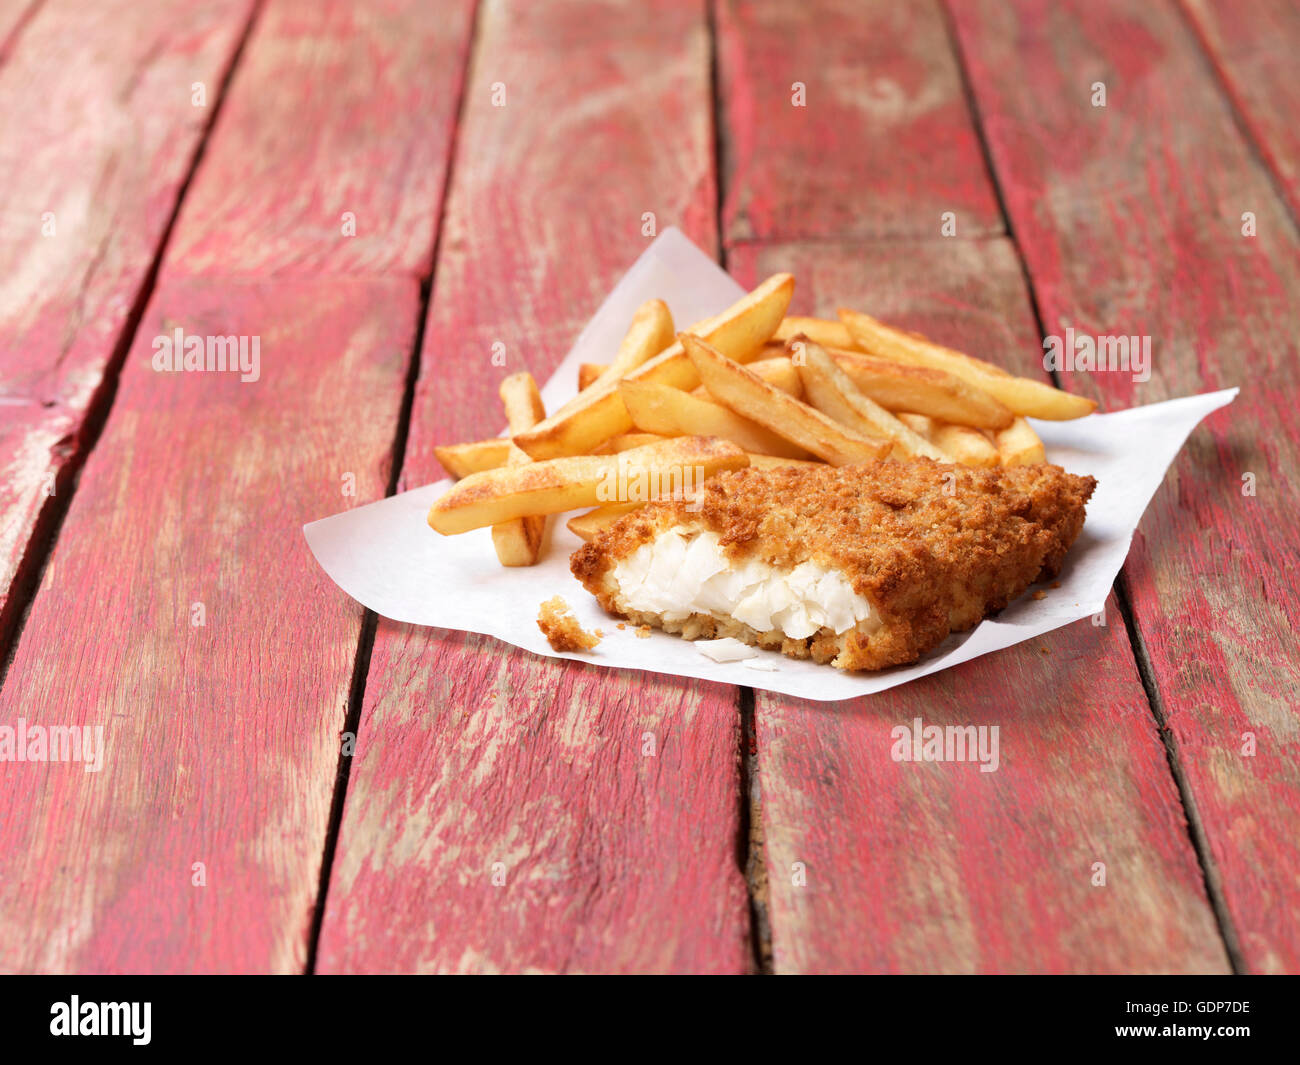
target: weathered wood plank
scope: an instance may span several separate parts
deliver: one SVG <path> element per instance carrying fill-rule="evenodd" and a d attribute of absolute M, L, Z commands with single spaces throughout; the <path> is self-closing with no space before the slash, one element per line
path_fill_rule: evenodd
<path fill-rule="evenodd" d="M 882 0 L 817 0 L 792 5 L 775 0 L 719 0 L 716 6 L 720 90 L 725 106 L 722 134 L 725 197 L 723 230 L 727 241 L 867 237 L 940 237 L 948 211 L 960 238 L 1002 232 L 1002 221 L 970 114 L 940 6 L 930 0 L 906 4 Z"/>
<path fill-rule="evenodd" d="M 350 12 L 344 5 L 276 4 L 251 51 L 259 57 L 252 87 L 281 100 L 286 86 L 310 86 L 292 116 L 314 132 L 310 145 L 294 139 L 263 172 L 248 161 L 271 156 L 272 140 L 240 139 L 246 116 L 237 110 L 228 134 L 208 145 L 195 185 L 226 179 L 273 217 L 293 213 L 263 182 L 301 190 L 321 164 L 374 172 L 410 166 L 412 183 L 372 181 L 365 202 L 375 216 L 403 231 L 387 267 L 378 255 L 354 260 L 360 273 L 388 269 L 392 278 L 246 280 L 182 277 L 165 263 L 154 309 L 139 333 L 109 423 L 80 483 L 0 697 L 4 719 L 105 724 L 110 750 L 104 776 L 72 780 L 65 767 L 50 767 L 56 785 L 23 788 L 22 819 L 8 821 L 0 904 L 0 958 L 16 969 L 301 970 L 305 961 L 362 613 L 320 575 L 299 537 L 300 522 L 346 505 L 345 485 L 361 500 L 384 493 L 419 310 L 420 249 L 429 258 L 448 137 L 432 135 L 418 114 L 429 86 L 455 100 L 470 30 L 468 17 L 448 18 L 397 43 L 394 29 L 410 7 Z M 227 374 L 157 375 L 149 365 L 152 340 L 178 326 L 199 336 L 261 335 L 260 379 L 242 384 Z M 238 273 L 275 266 L 222 253 L 210 214 L 183 212 L 174 233 L 211 254 L 189 268 Z M 386 73 L 339 58 L 363 42 Z M 45 895 L 35 910 L 18 894 L 22 884 L 41 883 Z M 444 60 L 432 76 L 412 59 L 420 49 Z M 86 853 L 74 876 L 54 863 L 65 853 Z M 207 887 L 189 886 L 192 861 L 206 863 Z M 193 602 L 205 604 L 206 626 L 188 624 Z M 328 263 L 306 262 L 300 268 L 328 273 Z M 185 104 L 190 106 L 191 70 L 184 71 Z M 274 82 L 256 73 L 275 62 Z"/>
<path fill-rule="evenodd" d="M 275 0 L 262 16 L 232 85 L 208 153 L 186 201 L 165 261 L 172 273 L 229 275 L 428 274 L 473 16 L 473 0 L 432 4 L 417 0 L 357 3 L 352 0 Z"/>
<path fill-rule="evenodd" d="M 742 971 L 749 967 L 747 904 L 737 858 L 740 807 L 736 690 L 642 674 L 617 674 L 535 657 L 484 638 L 379 623 L 319 949 L 321 971 Z M 708 248 L 714 241 L 707 30 L 702 5 L 676 5 L 659 11 L 602 3 L 488 3 L 483 7 L 441 248 L 403 479 L 413 486 L 439 477 L 432 444 L 497 432 L 502 420 L 495 392 L 502 375 L 527 368 L 543 381 L 609 288 L 644 246 L 642 213 L 654 212 L 658 228 L 676 223 Z M 492 106 L 493 84 L 504 83 L 505 107 Z M 495 341 L 505 345 L 505 366 L 491 364 Z"/>
<path fill-rule="evenodd" d="M 822 707 L 759 692 L 756 701 L 759 778 L 775 968 L 781 972 L 869 971 L 1222 971 L 1227 965 L 1162 744 L 1141 684 L 1121 618 L 1112 601 L 1104 627 L 1084 621 L 1025 644 L 867 699 Z M 1008 241 L 744 246 L 733 254 L 733 270 L 742 281 L 787 268 L 799 277 L 799 313 L 832 314 L 837 305 L 852 305 L 1030 374 L 1042 352 L 1016 255 Z M 920 718 L 925 725 L 998 726 L 1001 766 L 985 774 L 972 762 L 918 763 L 893 761 L 891 730 Z M 1092 885 L 1096 862 L 1106 866 L 1106 886 Z M 798 886 L 796 862 L 802 864 L 807 884 Z"/>
<path fill-rule="evenodd" d="M 432 446 L 497 433 L 502 427 L 497 386 L 504 375 L 527 368 L 542 384 L 617 280 L 658 231 L 674 224 L 705 250 L 716 251 L 716 189 L 712 164 L 707 32 L 703 12 L 689 3 L 671 14 L 630 11 L 617 3 L 587 0 L 576 3 L 487 3 L 480 14 L 480 46 L 470 73 L 457 178 L 450 190 L 442 245 L 402 481 L 407 487 L 442 477 Z M 570 58 L 597 38 L 596 27 L 611 34 L 611 43 L 574 65 Z M 663 129 L 672 129 L 672 150 L 665 150 Z"/>
<path fill-rule="evenodd" d="M 10 53 L 22 28 L 34 15 L 43 0 L 0 0 L 0 63 L 3 63 Z"/>
<path fill-rule="evenodd" d="M 299 531 L 303 521 L 347 506 L 347 477 L 355 478 L 356 500 L 383 494 L 419 308 L 417 281 L 341 279 L 247 284 L 187 278 L 163 284 L 143 320 L 102 438 L 87 462 L 0 694 L 0 725 L 101 727 L 106 751 L 99 773 L 69 763 L 7 762 L 0 834 L 0 969 L 27 971 L 292 972 L 304 966 L 362 612 L 317 569 Z M 186 336 L 260 336 L 260 378 L 246 383 L 230 372 L 157 373 L 151 366 L 154 339 L 181 328 Z"/>
<path fill-rule="evenodd" d="M 1292 399 L 1300 374 L 1296 307 L 1300 305 L 1300 240 L 1240 133 L 1186 22 L 1172 5 L 1004 4 L 977 2 L 951 6 L 1014 231 L 1020 238 L 1047 329 L 1059 334 L 1067 324 L 1084 334 L 1150 336 L 1153 344 L 1151 380 L 1142 384 L 1127 373 L 1073 373 L 1068 387 L 1097 395 L 1111 408 L 1240 383 L 1244 391 L 1233 407 L 1210 418 L 1186 448 L 1139 530 L 1125 572 L 1142 652 L 1146 655 L 1208 858 L 1206 875 L 1222 897 L 1243 967 L 1256 971 L 1300 970 L 1300 930 L 1291 916 L 1300 904 L 1300 762 L 1296 761 L 1300 675 L 1294 648 L 1300 601 L 1292 576 L 1300 560 L 1292 529 L 1300 503 L 1291 474 L 1300 456 Z M 1106 84 L 1106 107 L 1091 105 L 1096 81 Z M 1243 233 L 1243 212 L 1254 214 L 1256 236 Z"/>
<path fill-rule="evenodd" d="M 66 491 L 84 450 L 80 434 L 121 346 L 133 306 L 137 304 L 226 71 L 251 14 L 251 0 L 221 0 L 198 9 L 179 0 L 111 0 L 93 5 L 49 0 L 21 28 L 14 49 L 0 66 L 0 183 L 5 201 L 0 226 L 0 554 L 0 657 L 8 644 L 20 604 L 10 592 L 28 579 L 44 547 L 33 544 L 50 519 L 57 501 L 49 493 Z M 190 85 L 199 80 L 210 86 L 207 107 L 192 106 Z M 0 21 L 13 31 L 24 15 L 10 4 Z"/>
<path fill-rule="evenodd" d="M 318 958 L 319 971 L 600 972 L 737 972 L 748 967 L 745 890 L 737 867 L 739 738 L 734 689 L 565 665 L 508 651 L 488 637 L 445 634 L 380 622 Z"/>
<path fill-rule="evenodd" d="M 1300 47 L 1300 8 L 1287 0 L 1251 0 L 1247 4 L 1217 0 L 1181 0 L 1255 144 L 1283 190 L 1293 216 L 1300 216 L 1300 134 L 1294 118 L 1300 110 L 1300 80 L 1296 76 L 1296 54 Z"/>

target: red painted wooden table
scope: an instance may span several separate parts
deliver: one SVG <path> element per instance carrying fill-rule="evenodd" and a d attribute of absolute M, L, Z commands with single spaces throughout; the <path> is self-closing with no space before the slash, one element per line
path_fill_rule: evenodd
<path fill-rule="evenodd" d="M 0 726 L 102 729 L 103 764 L 0 761 L 0 969 L 7 971 L 776 971 L 1300 971 L 1300 700 L 1295 393 L 1300 380 L 1300 141 L 1295 132 L 1300 15 L 1289 0 L 667 2 L 442 0 L 0 0 Z M 1111 409 L 1240 384 L 1241 398 L 1197 430 L 1150 507 L 1104 616 L 868 699 L 833 705 L 539 658 L 486 638 L 375 621 L 320 573 L 300 536 L 301 523 L 441 476 L 432 446 L 497 431 L 499 378 L 522 368 L 544 381 L 609 288 L 647 243 L 646 213 L 713 252 L 743 284 L 792 269 L 797 314 L 854 306 L 1038 375 L 1044 336 L 1066 329 L 1153 337 L 1153 375 L 1063 374 L 1061 383 Z M 890 760 L 890 729 L 913 721 L 1000 725 L 1001 768 Z M 155 337 L 183 334 L 260 336 L 259 378 L 154 371 Z"/>

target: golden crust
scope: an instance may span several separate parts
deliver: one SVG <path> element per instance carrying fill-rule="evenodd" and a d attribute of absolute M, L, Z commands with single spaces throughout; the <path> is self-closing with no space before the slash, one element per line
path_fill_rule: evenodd
<path fill-rule="evenodd" d="M 1083 524 L 1085 505 L 1096 483 L 1048 464 L 981 470 L 918 459 L 906 462 L 882 461 L 839 468 L 814 466 L 738 470 L 710 478 L 698 503 L 664 502 L 647 505 L 605 528 L 571 557 L 571 571 L 609 612 L 625 616 L 611 574 L 613 564 L 673 525 L 718 533 L 724 552 L 737 561 L 755 553 L 768 564 L 786 569 L 808 560 L 841 571 L 878 612 L 882 625 L 837 635 L 826 629 L 805 641 L 780 640 L 784 653 L 826 661 L 849 670 L 873 670 L 914 661 L 954 632 L 966 630 L 1025 591 L 1036 579 L 1054 577 Z M 701 631 L 739 625 L 732 619 L 705 619 L 670 626 Z M 774 636 L 740 628 L 727 634 L 764 646 L 774 646 Z M 634 619 L 663 627 L 663 621 L 645 613 Z"/>
<path fill-rule="evenodd" d="M 541 603 L 537 621 L 539 628 L 546 637 L 552 649 L 558 652 L 583 652 L 594 648 L 601 640 L 599 629 L 595 634 L 586 633 L 562 597 L 556 596 Z"/>

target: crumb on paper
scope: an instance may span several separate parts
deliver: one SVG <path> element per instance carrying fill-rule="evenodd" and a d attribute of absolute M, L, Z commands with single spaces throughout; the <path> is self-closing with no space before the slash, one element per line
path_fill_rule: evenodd
<path fill-rule="evenodd" d="M 742 665 L 753 670 L 767 672 L 775 672 L 779 671 L 778 665 L 768 656 L 762 656 L 744 660 Z"/>
<path fill-rule="evenodd" d="M 578 652 L 590 650 L 599 643 L 602 635 L 599 630 L 594 634 L 585 632 L 562 597 L 556 596 L 541 604 L 537 621 L 539 629 L 546 637 L 552 649 L 558 652 Z"/>
<path fill-rule="evenodd" d="M 1047 596 L 1046 590 L 1038 589 L 1033 592 L 1032 598 L 1036 600 L 1044 600 Z"/>
<path fill-rule="evenodd" d="M 1057 589 L 1061 587 L 1061 584 L 1059 580 L 1055 580 L 1048 586 L 1053 589 Z"/>
<path fill-rule="evenodd" d="M 694 641 L 694 646 L 698 653 L 715 662 L 722 663 L 745 660 L 755 658 L 760 654 L 759 650 L 731 637 L 725 637 L 718 639 Z"/>
<path fill-rule="evenodd" d="M 651 630 L 649 625 L 640 625 L 636 631 L 636 636 L 641 639 L 645 639 L 649 638 Z"/>
<path fill-rule="evenodd" d="M 625 630 L 626 626 L 624 622 L 620 622 L 615 626 L 620 630 Z"/>

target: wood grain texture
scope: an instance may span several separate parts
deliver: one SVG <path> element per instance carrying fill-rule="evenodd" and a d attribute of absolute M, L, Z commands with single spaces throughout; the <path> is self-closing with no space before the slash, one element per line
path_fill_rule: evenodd
<path fill-rule="evenodd" d="M 960 75 L 939 4 L 928 1 L 904 4 L 883 0 L 815 0 L 793 4 L 772 0 L 715 0 L 720 93 L 725 104 L 722 134 L 725 197 L 723 229 L 727 242 L 860 237 L 940 237 L 944 212 L 954 212 L 960 238 L 1002 232 L 1002 221 L 964 96 Z M 796 84 L 803 86 L 803 105 L 795 104 Z"/>
<path fill-rule="evenodd" d="M 402 478 L 409 487 L 441 477 L 432 446 L 496 434 L 503 427 L 497 388 L 507 374 L 526 369 L 543 384 L 614 284 L 658 232 L 673 224 L 708 252 L 716 250 L 715 189 L 711 152 L 707 29 L 702 4 L 682 4 L 667 12 L 638 11 L 609 0 L 574 3 L 486 3 L 480 14 L 478 50 L 470 71 L 455 179 L 452 183 L 414 405 L 415 418 Z M 505 106 L 493 105 L 494 86 L 503 86 Z M 587 57 L 580 64 L 569 61 L 580 50 Z M 648 213 L 654 231 L 644 232 Z"/>
<path fill-rule="evenodd" d="M 0 63 L 3 63 L 13 49 L 21 30 L 33 16 L 43 0 L 0 0 Z"/>
<path fill-rule="evenodd" d="M 1288 0 L 1251 0 L 1247 3 L 1218 0 L 1181 0 L 1232 101 L 1243 118 L 1251 138 L 1283 190 L 1293 217 L 1300 216 L 1300 133 L 1294 117 L 1300 110 L 1300 80 L 1296 76 L 1296 54 L 1300 47 L 1300 8 Z"/>
<path fill-rule="evenodd" d="M 319 948 L 320 971 L 745 971 L 750 965 L 746 895 L 737 857 L 740 829 L 738 708 L 734 689 L 542 659 L 487 638 L 379 623 Z M 503 421 L 495 391 L 502 376 L 526 368 L 545 381 L 595 307 L 650 239 L 641 232 L 643 212 L 654 212 L 659 229 L 675 223 L 707 248 L 714 245 L 707 30 L 703 5 L 678 4 L 653 13 L 638 6 L 589 3 L 487 3 L 482 11 L 428 323 L 403 480 L 413 486 L 439 477 L 432 445 L 495 433 Z M 492 106 L 492 85 L 505 84 L 505 107 Z M 492 365 L 492 343 L 505 344 L 505 366 Z M 609 624 L 606 639 L 631 638 Z"/>
<path fill-rule="evenodd" d="M 224 0 L 196 9 L 180 0 L 112 0 L 88 6 L 64 0 L 48 0 L 21 28 L 0 71 L 0 175 L 4 206 L 0 227 L 0 654 L 9 641 L 19 603 L 9 596 L 15 581 L 28 578 L 42 548 L 32 546 L 54 510 L 50 490 L 65 493 L 82 454 L 84 423 L 126 341 L 123 331 L 141 292 L 205 127 L 219 86 L 251 13 L 251 0 Z M 190 85 L 200 79 L 212 86 L 208 108 L 192 107 Z M 25 16 L 11 4 L 0 18 L 13 31 Z"/>
<path fill-rule="evenodd" d="M 380 622 L 317 966 L 323 972 L 738 972 L 748 965 L 745 894 L 736 861 L 739 801 L 737 713 L 732 689 L 539 660 L 484 637 L 444 633 Z M 606 639 L 633 638 L 609 624 Z"/>
<path fill-rule="evenodd" d="M 1152 336 L 1154 372 L 1145 385 L 1122 373 L 1073 374 L 1068 387 L 1095 395 L 1110 409 L 1233 385 L 1244 387 L 1234 406 L 1209 418 L 1184 450 L 1139 530 L 1125 570 L 1139 636 L 1207 850 L 1209 883 L 1222 896 L 1244 968 L 1254 971 L 1300 971 L 1300 931 L 1291 916 L 1300 902 L 1300 746 L 1300 673 L 1294 648 L 1300 601 L 1292 576 L 1300 560 L 1292 530 L 1300 503 L 1291 473 L 1300 457 L 1293 398 L 1300 372 L 1296 310 L 1300 303 L 1300 242 L 1265 174 L 1246 145 L 1187 24 L 1172 5 L 1001 4 L 977 2 L 951 6 L 1013 228 L 1021 242 L 1047 330 Z M 1092 107 L 1090 85 L 1099 80 L 1108 86 L 1106 108 Z M 1258 236 L 1242 235 L 1245 211 L 1256 214 Z M 1246 473 L 1257 480 L 1256 496 L 1242 494 Z M 1244 754 L 1247 732 L 1256 736 L 1258 754 Z"/>
<path fill-rule="evenodd" d="M 425 275 L 429 269 L 473 15 L 473 0 L 428 3 L 423 0 L 274 0 L 260 18 L 232 85 L 211 145 L 187 199 L 167 256 L 167 269 L 178 274 L 320 275 L 324 274 Z"/>
<path fill-rule="evenodd" d="M 190 278 L 161 286 L 128 357 L 112 415 L 83 473 L 0 695 L 0 724 L 102 726 L 106 753 L 100 773 L 73 763 L 5 763 L 5 814 L 0 820 L 0 969 L 47 972 L 293 972 L 304 968 L 362 611 L 317 568 L 300 533 L 301 523 L 383 494 L 420 302 L 415 280 L 323 280 L 241 285 Z M 153 338 L 180 327 L 187 334 L 260 336 L 260 379 L 246 384 L 229 372 L 157 373 L 151 366 Z M 206 886 L 194 886 L 195 862 L 203 863 Z M 341 492 L 351 473 L 357 496 Z"/>
<path fill-rule="evenodd" d="M 756 693 L 759 778 L 775 968 L 781 972 L 872 971 L 1036 972 L 1223 971 L 1227 966 L 1162 744 L 1135 666 L 1121 616 L 1111 601 L 1105 627 L 1080 622 L 1021 645 L 866 699 L 829 706 Z M 799 313 L 830 315 L 838 305 L 853 306 L 1021 372 L 1042 374 L 1037 333 L 1015 252 L 1007 240 L 870 245 L 811 244 L 738 249 L 732 268 L 742 283 L 779 267 L 799 277 Z M 1001 767 L 987 774 L 971 763 L 893 762 L 890 730 L 918 718 L 926 725 L 996 725 L 1000 728 Z M 1094 862 L 1106 864 L 1106 887 L 1092 886 Z M 806 887 L 793 883 L 795 862 L 806 867 Z"/>

